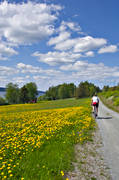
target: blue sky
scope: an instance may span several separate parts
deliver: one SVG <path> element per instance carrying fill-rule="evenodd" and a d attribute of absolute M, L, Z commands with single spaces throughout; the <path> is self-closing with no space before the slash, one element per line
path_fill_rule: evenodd
<path fill-rule="evenodd" d="M 89 1 L 85 0 L 47 0 L 25 1 L 15 1 L 11 0 L 9 1 L 0 1 L 0 86 L 5 87 L 10 82 L 17 83 L 20 87 L 29 82 L 35 82 L 37 85 L 39 90 L 46 90 L 51 86 L 55 86 L 62 83 L 67 83 L 74 82 L 77 86 L 81 81 L 85 81 L 87 80 L 101 87 L 105 85 L 109 85 L 111 86 L 119 84 L 119 24 L 118 20 L 119 14 L 118 7 L 119 9 L 119 4 L 118 0 L 113 1 L 103 0 L 93 0 Z"/>

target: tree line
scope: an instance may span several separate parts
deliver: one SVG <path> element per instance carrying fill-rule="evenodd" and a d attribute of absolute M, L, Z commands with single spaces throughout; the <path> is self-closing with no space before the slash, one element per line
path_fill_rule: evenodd
<path fill-rule="evenodd" d="M 6 90 L 5 99 L 1 97 L 0 98 L 0 105 L 5 104 L 17 104 L 21 103 L 36 102 L 38 93 L 37 89 L 37 85 L 33 82 L 32 82 L 25 84 L 23 87 L 19 88 L 17 84 L 9 83 L 6 85 Z"/>
<path fill-rule="evenodd" d="M 49 88 L 43 96 L 39 97 L 39 100 L 51 100 L 64 99 L 74 97 L 74 94 L 76 87 L 73 83 L 67 84 L 66 83 L 56 86 L 49 87 Z"/>
<path fill-rule="evenodd" d="M 90 83 L 87 81 L 83 82 L 81 82 L 78 86 L 78 87 L 73 83 L 68 83 L 70 84 L 65 83 L 55 86 L 49 87 L 49 88 L 44 95 L 37 98 L 38 93 L 37 86 L 34 82 L 31 82 L 24 85 L 23 87 L 19 88 L 17 84 L 9 83 L 6 87 L 6 92 L 5 99 L 4 99 L 0 97 L 0 105 L 3 104 L 5 104 L 7 102 L 9 104 L 13 104 L 26 103 L 39 101 L 44 100 L 55 100 L 59 99 L 74 98 L 72 97 L 79 98 L 89 97 L 93 96 L 93 95 L 96 91 L 97 93 L 101 91 L 100 88 L 91 83 Z"/>
<path fill-rule="evenodd" d="M 74 83 L 67 84 L 65 83 L 57 86 L 53 86 L 49 88 L 43 96 L 39 97 L 39 100 L 50 100 L 63 99 L 75 97 L 76 98 L 81 98 L 94 96 L 93 95 L 96 91 L 97 93 L 101 91 L 100 88 L 91 83 L 90 83 L 87 81 L 84 82 L 81 82 L 78 86 L 77 88 L 74 84 Z"/>

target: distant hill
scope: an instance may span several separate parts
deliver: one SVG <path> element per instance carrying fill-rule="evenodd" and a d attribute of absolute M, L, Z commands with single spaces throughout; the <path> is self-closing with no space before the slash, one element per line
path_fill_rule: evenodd
<path fill-rule="evenodd" d="M 44 95 L 46 93 L 43 91 L 38 91 L 38 97 Z"/>
<path fill-rule="evenodd" d="M 6 90 L 6 88 L 0 87 L 0 91 L 5 92 Z"/>
<path fill-rule="evenodd" d="M 0 87 L 0 96 L 3 97 L 5 96 L 6 88 Z M 43 91 L 39 91 L 38 89 L 38 97 L 44 95 L 46 93 Z"/>

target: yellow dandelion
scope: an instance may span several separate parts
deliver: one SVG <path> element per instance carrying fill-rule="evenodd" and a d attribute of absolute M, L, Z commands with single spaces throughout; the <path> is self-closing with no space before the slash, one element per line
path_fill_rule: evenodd
<path fill-rule="evenodd" d="M 64 172 L 62 171 L 61 170 L 61 175 L 64 176 Z"/>
<path fill-rule="evenodd" d="M 11 177 L 14 175 L 12 174 L 8 175 Z"/>
<path fill-rule="evenodd" d="M 2 172 L 1 175 L 4 175 L 4 172 Z"/>
<path fill-rule="evenodd" d="M 12 171 L 10 170 L 8 171 L 9 175 Z"/>

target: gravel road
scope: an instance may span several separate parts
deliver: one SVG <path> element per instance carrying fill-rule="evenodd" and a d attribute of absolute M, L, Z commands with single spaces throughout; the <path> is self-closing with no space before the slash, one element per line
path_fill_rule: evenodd
<path fill-rule="evenodd" d="M 102 137 L 103 145 L 104 158 L 108 165 L 110 169 L 112 178 L 114 180 L 119 180 L 119 113 L 117 113 L 109 109 L 100 101 L 99 111 L 97 120 L 96 120 L 98 124 L 100 132 Z"/>

